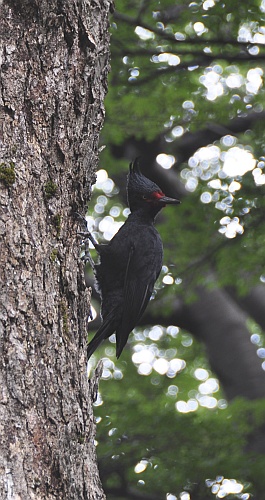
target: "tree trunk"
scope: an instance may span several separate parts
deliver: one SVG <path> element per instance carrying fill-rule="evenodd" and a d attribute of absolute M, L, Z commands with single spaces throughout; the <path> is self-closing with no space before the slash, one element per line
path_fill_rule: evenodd
<path fill-rule="evenodd" d="M 0 307 L 1 375 L 0 468 L 1 472 L 0 499 L 105 499 L 101 488 L 96 462 L 94 442 L 95 429 L 89 388 L 86 373 L 86 321 L 89 305 L 89 292 L 84 286 L 83 267 L 80 261 L 80 243 L 77 236 L 78 226 L 75 212 L 84 212 L 98 161 L 98 139 L 104 116 L 103 102 L 109 65 L 108 2 L 97 0 L 1 0 L 0 5 L 0 64 L 1 68 L 0 83 L 1 140 L 0 182 L 1 286 Z"/>

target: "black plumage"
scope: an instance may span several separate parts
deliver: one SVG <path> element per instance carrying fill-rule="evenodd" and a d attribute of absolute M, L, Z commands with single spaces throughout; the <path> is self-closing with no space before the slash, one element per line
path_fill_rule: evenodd
<path fill-rule="evenodd" d="M 127 188 L 128 202 L 131 212 L 124 224 L 108 244 L 97 244 L 89 232 L 88 237 L 94 245 L 100 257 L 99 263 L 94 266 L 94 270 L 98 289 L 102 299 L 101 310 L 103 322 L 88 347 L 88 359 L 104 339 L 116 332 L 116 356 L 119 357 L 128 339 L 129 334 L 137 324 L 147 305 L 153 291 L 154 285 L 161 271 L 163 254 L 162 242 L 159 234 L 154 226 L 154 220 L 158 212 L 167 204 L 178 204 L 179 200 L 166 197 L 155 183 L 148 179 L 140 172 L 137 158 L 130 166 Z"/>

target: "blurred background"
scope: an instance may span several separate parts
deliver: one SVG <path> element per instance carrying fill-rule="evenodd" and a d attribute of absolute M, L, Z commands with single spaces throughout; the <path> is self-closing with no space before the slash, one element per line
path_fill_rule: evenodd
<path fill-rule="evenodd" d="M 97 448 L 102 481 L 108 499 L 172 500 L 237 499 L 265 499 L 265 202 L 264 72 L 265 52 L 265 0 L 247 2 L 210 0 L 192 2 L 118 0 L 111 21 L 112 66 L 106 103 L 106 119 L 103 131 L 101 160 L 87 218 L 89 228 L 98 242 L 109 242 L 129 214 L 126 199 L 126 178 L 129 162 L 139 155 L 143 173 L 157 183 L 167 195 L 181 199 L 181 206 L 165 208 L 156 220 L 164 245 L 164 265 L 153 296 L 139 326 L 134 330 L 120 359 L 115 359 L 115 338 L 106 341 L 90 360 L 89 367 L 92 371 L 100 357 L 104 362 L 103 378 L 94 411 L 98 423 Z M 100 324 L 98 295 L 93 289 L 94 322 L 89 323 L 89 340 Z M 88 280 L 93 287 L 93 273 L 87 268 Z M 96 258 L 92 245 L 91 254 Z"/>

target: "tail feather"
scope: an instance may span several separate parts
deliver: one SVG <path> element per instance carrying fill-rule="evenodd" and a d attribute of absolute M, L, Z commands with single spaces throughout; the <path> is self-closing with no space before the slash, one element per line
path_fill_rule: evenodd
<path fill-rule="evenodd" d="M 119 332 L 117 329 L 116 336 L 116 355 L 117 359 L 119 358 L 126 344 L 130 333 L 132 329 L 124 328 L 123 329 L 119 328 Z"/>
<path fill-rule="evenodd" d="M 89 359 L 96 349 L 100 346 L 102 342 L 113 334 L 116 328 L 115 327 L 115 322 L 112 314 L 111 316 L 107 317 L 96 333 L 95 335 L 87 347 L 87 359 Z"/>

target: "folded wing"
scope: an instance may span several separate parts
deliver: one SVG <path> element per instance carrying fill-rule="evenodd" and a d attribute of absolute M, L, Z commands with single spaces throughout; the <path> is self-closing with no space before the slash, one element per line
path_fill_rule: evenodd
<path fill-rule="evenodd" d="M 124 291 L 123 312 L 120 324 L 116 330 L 116 354 L 118 359 L 127 341 L 129 334 L 139 321 L 146 308 L 152 294 L 155 282 L 160 272 L 162 263 L 162 248 L 160 256 L 155 251 L 155 247 L 150 249 L 145 253 L 136 248 L 132 243 L 129 254 L 124 285 Z"/>

